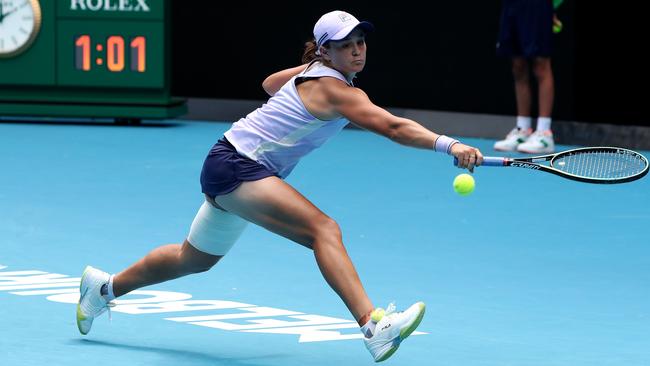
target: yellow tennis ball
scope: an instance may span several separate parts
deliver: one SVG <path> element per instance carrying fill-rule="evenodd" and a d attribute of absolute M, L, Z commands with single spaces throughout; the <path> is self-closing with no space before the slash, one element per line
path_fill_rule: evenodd
<path fill-rule="evenodd" d="M 563 25 L 558 19 L 553 25 L 553 33 L 560 33 L 562 31 Z"/>
<path fill-rule="evenodd" d="M 381 308 L 376 308 L 378 309 L 373 310 L 371 314 L 371 320 L 375 323 L 377 323 L 382 319 L 385 314 L 385 310 Z"/>
<path fill-rule="evenodd" d="M 455 192 L 462 196 L 470 195 L 474 190 L 475 186 L 475 182 L 473 177 L 470 174 L 465 173 L 457 175 L 453 182 L 453 187 Z"/>

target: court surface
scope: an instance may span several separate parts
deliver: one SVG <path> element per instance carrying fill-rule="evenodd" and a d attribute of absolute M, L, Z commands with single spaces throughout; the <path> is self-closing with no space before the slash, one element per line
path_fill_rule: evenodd
<path fill-rule="evenodd" d="M 230 253 L 211 271 L 142 289 L 138 294 L 125 296 L 111 315 L 97 318 L 89 336 L 80 336 L 74 322 L 79 277 L 87 263 L 112 273 L 121 270 L 158 245 L 182 241 L 202 200 L 198 179 L 204 155 L 230 125 L 223 123 L 172 121 L 135 127 L 76 123 L 0 123 L 0 365 L 231 365 L 236 366 L 373 365 L 348 310 L 324 281 L 309 250 L 251 225 Z M 376 307 L 394 301 L 400 310 L 419 300 L 426 302 L 428 311 L 418 330 L 424 334 L 409 337 L 386 365 L 542 365 L 547 366 L 650 365 L 650 242 L 646 233 L 650 224 L 650 178 L 623 185 L 592 185 L 573 182 L 545 173 L 512 168 L 478 168 L 474 175 L 478 186 L 471 196 L 461 197 L 452 192 L 452 180 L 460 172 L 446 155 L 402 147 L 372 133 L 347 129 L 302 161 L 288 181 L 341 224 L 347 249 Z M 462 141 L 479 147 L 485 155 L 495 155 L 491 140 L 466 138 Z"/>

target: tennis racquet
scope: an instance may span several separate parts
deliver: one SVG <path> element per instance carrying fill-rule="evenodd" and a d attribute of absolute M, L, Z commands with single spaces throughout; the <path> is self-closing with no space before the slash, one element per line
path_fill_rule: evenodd
<path fill-rule="evenodd" d="M 482 166 L 516 167 L 542 171 L 554 174 L 561 177 L 582 182 L 602 184 L 611 184 L 629 182 L 639 179 L 647 174 L 649 168 L 648 159 L 640 153 L 627 149 L 615 147 L 587 147 L 568 150 L 553 154 L 523 158 L 491 157 L 484 157 Z M 539 163 L 549 162 L 548 166 Z M 456 157 L 453 164 L 458 165 Z"/>

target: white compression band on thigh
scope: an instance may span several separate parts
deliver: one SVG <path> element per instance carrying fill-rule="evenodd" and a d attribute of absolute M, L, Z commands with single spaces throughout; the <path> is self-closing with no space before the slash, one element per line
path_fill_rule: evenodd
<path fill-rule="evenodd" d="M 226 254 L 241 235 L 248 222 L 240 217 L 231 213 L 224 211 L 213 206 L 206 201 L 200 208 L 191 226 L 188 236 L 188 240 L 191 245 L 197 249 L 203 252 L 214 255 L 222 256 Z"/>

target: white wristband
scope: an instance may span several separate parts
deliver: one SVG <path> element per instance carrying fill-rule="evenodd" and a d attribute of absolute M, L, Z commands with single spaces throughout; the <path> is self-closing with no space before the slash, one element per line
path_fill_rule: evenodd
<path fill-rule="evenodd" d="M 434 148 L 434 151 L 439 152 L 443 152 L 447 154 L 451 154 L 451 148 L 454 144 L 459 143 L 459 141 L 449 137 L 445 135 L 439 135 L 437 139 L 435 140 L 433 148 Z"/>

